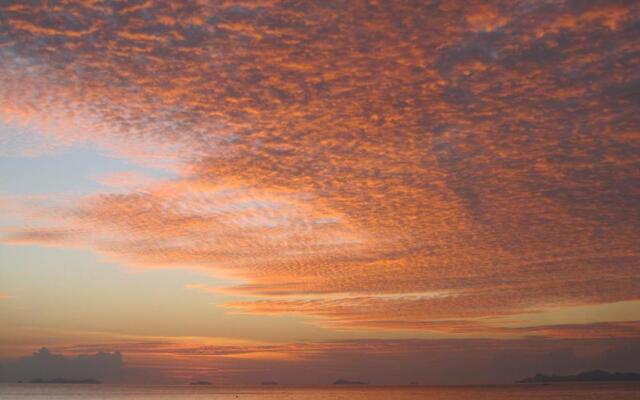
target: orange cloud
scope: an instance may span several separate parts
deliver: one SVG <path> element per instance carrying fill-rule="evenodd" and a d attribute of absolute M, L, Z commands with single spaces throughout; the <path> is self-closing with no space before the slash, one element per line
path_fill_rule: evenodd
<path fill-rule="evenodd" d="M 8 7 L 3 9 L 5 42 L 1 46 L 0 108 L 3 119 L 40 127 L 54 144 L 90 140 L 133 159 L 180 164 L 181 178 L 122 193 L 90 195 L 67 207 L 41 211 L 32 225 L 8 231 L 5 242 L 87 246 L 125 263 L 146 267 L 186 267 L 235 276 L 245 283 L 224 290 L 229 293 L 273 298 L 266 301 L 234 303 L 235 308 L 254 313 L 298 313 L 318 316 L 335 325 L 432 330 L 440 319 L 448 332 L 487 329 L 477 325 L 477 319 L 529 313 L 542 307 L 605 303 L 640 298 L 639 262 L 640 178 L 637 158 L 640 148 L 636 94 L 638 4 L 571 3 L 519 5 L 498 1 L 475 7 L 455 1 L 429 3 L 420 8 L 401 1 L 386 6 L 358 1 L 346 2 L 340 9 L 313 4 L 300 8 L 274 2 L 256 6 L 193 2 L 155 2 L 128 9 L 69 1 L 55 9 Z"/>

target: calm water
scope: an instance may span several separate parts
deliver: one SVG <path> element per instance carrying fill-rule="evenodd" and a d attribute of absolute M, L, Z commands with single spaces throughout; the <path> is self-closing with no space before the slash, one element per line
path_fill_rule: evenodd
<path fill-rule="evenodd" d="M 495 386 L 451 387 L 326 387 L 291 388 L 284 387 L 228 388 L 177 386 L 152 386 L 83 385 L 9 384 L 1 384 L 0 389 L 0 400 L 48 399 L 132 400 L 141 399 L 176 400 L 180 399 L 191 400 L 216 399 L 220 400 L 239 399 L 253 400 L 298 399 L 318 400 L 363 399 L 387 399 L 472 400 L 528 400 L 532 399 L 559 400 L 577 399 L 584 400 L 640 400 L 640 384 L 568 384 L 545 386 L 519 386 L 515 385 Z"/>

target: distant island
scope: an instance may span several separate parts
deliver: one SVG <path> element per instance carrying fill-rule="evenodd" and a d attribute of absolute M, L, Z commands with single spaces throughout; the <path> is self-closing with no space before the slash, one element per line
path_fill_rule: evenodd
<path fill-rule="evenodd" d="M 582 372 L 576 375 L 553 375 L 549 376 L 539 373 L 535 376 L 517 381 L 517 383 L 548 383 L 571 382 L 605 382 L 628 381 L 640 381 L 640 373 L 622 373 L 618 372 L 612 373 L 601 370 L 594 370 L 592 371 Z"/>
<path fill-rule="evenodd" d="M 190 385 L 201 386 L 208 386 L 212 384 L 211 382 L 207 381 L 200 380 L 200 381 L 191 382 Z"/>
<path fill-rule="evenodd" d="M 97 380 L 93 379 L 79 379 L 81 380 L 69 379 L 58 378 L 54 379 L 47 380 L 39 379 L 34 379 L 29 382 L 33 383 L 56 384 L 100 384 L 101 382 Z"/>
<path fill-rule="evenodd" d="M 266 381 L 262 382 L 262 385 L 278 385 L 278 382 L 274 381 Z"/>
<path fill-rule="evenodd" d="M 341 379 L 337 379 L 339 380 L 334 381 L 334 385 L 365 385 L 368 383 L 364 382 L 356 381 L 352 381 Z"/>

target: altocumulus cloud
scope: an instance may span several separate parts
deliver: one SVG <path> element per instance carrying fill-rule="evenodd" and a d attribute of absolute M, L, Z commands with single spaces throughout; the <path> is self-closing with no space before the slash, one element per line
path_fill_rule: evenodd
<path fill-rule="evenodd" d="M 433 330 L 438 319 L 447 331 L 463 325 L 460 320 L 520 315 L 543 308 L 609 303 L 640 298 L 639 254 L 640 205 L 638 84 L 640 3 L 632 1 L 426 1 L 354 2 L 275 2 L 238 6 L 215 2 L 148 2 L 138 5 L 76 1 L 28 6 L 19 1 L 2 3 L 0 33 L 0 118 L 38 127 L 55 146 L 90 140 L 120 155 L 148 163 L 177 157 L 183 174 L 176 181 L 155 183 L 143 190 L 96 194 L 30 214 L 32 225 L 7 231 L 5 242 L 89 247 L 131 265 L 195 267 L 236 277 L 245 282 L 228 292 L 272 299 L 231 304 L 235 309 L 257 313 L 296 313 L 319 316 L 334 325 Z M 309 302 L 280 297 L 314 296 Z"/>

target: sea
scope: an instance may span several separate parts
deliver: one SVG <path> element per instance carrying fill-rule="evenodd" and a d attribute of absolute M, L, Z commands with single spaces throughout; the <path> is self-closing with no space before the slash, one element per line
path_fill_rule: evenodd
<path fill-rule="evenodd" d="M 62 384 L 0 384 L 0 399 L 5 400 L 47 399 L 72 400 L 135 400 L 139 399 L 152 400 L 230 400 L 234 399 L 255 400 L 274 400 L 278 399 L 293 400 L 396 400 L 414 399 L 437 400 L 531 400 L 535 399 L 556 400 L 640 400 L 640 383 L 612 383 L 610 384 L 572 384 L 526 385 L 464 386 L 414 386 L 300 387 L 271 386 L 265 387 L 170 386 L 145 386 L 100 384 L 96 385 Z"/>

